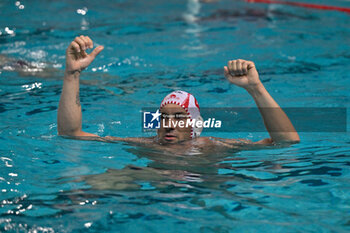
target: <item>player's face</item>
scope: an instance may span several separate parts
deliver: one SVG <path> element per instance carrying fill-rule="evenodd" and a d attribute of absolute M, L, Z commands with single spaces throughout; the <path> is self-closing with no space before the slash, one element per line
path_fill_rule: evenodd
<path fill-rule="evenodd" d="M 161 125 L 159 130 L 158 128 L 158 134 L 159 142 L 163 144 L 172 144 L 180 142 L 186 140 L 191 139 L 191 126 L 186 127 L 186 123 L 188 116 L 186 110 L 180 106 L 176 104 L 166 104 L 161 110 Z"/>

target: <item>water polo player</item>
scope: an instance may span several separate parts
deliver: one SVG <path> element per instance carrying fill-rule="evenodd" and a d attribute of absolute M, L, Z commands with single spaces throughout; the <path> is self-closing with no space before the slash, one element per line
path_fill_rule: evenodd
<path fill-rule="evenodd" d="M 266 90 L 259 78 L 258 73 L 253 62 L 239 59 L 230 61 L 224 68 L 224 74 L 229 82 L 245 89 L 253 98 L 263 118 L 266 128 L 269 133 L 270 137 L 257 142 L 244 141 L 235 139 L 221 139 L 210 137 L 199 137 L 202 129 L 199 127 L 180 127 L 180 124 L 169 124 L 169 127 L 164 127 L 163 122 L 158 130 L 156 137 L 148 138 L 131 138 L 112 137 L 110 136 L 102 138 L 97 135 L 82 131 L 82 116 L 81 107 L 79 99 L 79 82 L 80 74 L 95 58 L 103 49 L 103 46 L 97 46 L 89 55 L 85 50 L 93 48 L 93 41 L 87 36 L 81 36 L 75 38 L 66 51 L 66 66 L 62 92 L 59 104 L 57 121 L 58 125 L 58 134 L 62 135 L 89 138 L 97 138 L 111 140 L 141 143 L 149 144 L 154 143 L 163 145 L 193 143 L 193 142 L 206 144 L 218 142 L 228 144 L 246 143 L 255 144 L 266 144 L 286 142 L 291 143 L 300 141 L 298 134 L 287 116 Z M 183 121 L 188 119 L 195 120 L 201 120 L 200 109 L 197 101 L 193 95 L 183 91 L 175 91 L 166 96 L 161 103 L 160 108 L 160 113 L 164 122 L 174 121 L 173 122 Z"/>

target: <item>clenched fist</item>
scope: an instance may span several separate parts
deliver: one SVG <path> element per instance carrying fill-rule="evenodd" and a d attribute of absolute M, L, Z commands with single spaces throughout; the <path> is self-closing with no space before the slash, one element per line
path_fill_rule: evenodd
<path fill-rule="evenodd" d="M 260 85 L 261 83 L 258 72 L 257 71 L 253 62 L 240 59 L 236 60 L 232 60 L 228 62 L 227 66 L 224 67 L 224 73 L 226 78 L 232 83 L 243 88 L 248 89 L 254 88 Z"/>
<path fill-rule="evenodd" d="M 79 36 L 81 37 L 76 37 L 71 43 L 67 49 L 66 52 L 66 72 L 72 73 L 77 71 L 79 72 L 81 71 L 90 65 L 90 64 L 95 58 L 104 48 L 103 46 L 99 46 L 94 49 L 90 54 L 87 54 L 86 50 L 88 49 L 92 49 L 93 47 L 93 41 L 87 36 Z"/>

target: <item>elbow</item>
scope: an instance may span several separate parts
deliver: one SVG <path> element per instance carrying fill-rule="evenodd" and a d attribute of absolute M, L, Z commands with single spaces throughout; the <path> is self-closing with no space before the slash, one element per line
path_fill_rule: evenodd
<path fill-rule="evenodd" d="M 300 143 L 300 138 L 297 132 L 294 132 L 292 136 L 291 135 L 290 143 L 295 144 Z"/>
<path fill-rule="evenodd" d="M 280 135 L 277 137 L 272 137 L 271 139 L 272 143 L 283 144 L 295 144 L 300 143 L 300 138 L 297 132 L 292 132 L 294 133 L 291 133 Z"/>
<path fill-rule="evenodd" d="M 71 135 L 67 132 L 59 129 L 57 131 L 57 135 L 60 136 L 69 136 Z"/>
<path fill-rule="evenodd" d="M 282 135 L 281 133 L 281 138 L 282 140 L 280 141 L 291 144 L 295 144 L 300 143 L 300 139 L 299 135 L 295 129 L 293 127 L 293 129 L 288 132 L 288 131 L 283 133 Z"/>
<path fill-rule="evenodd" d="M 293 139 L 285 141 L 287 143 L 291 144 L 295 144 L 300 143 L 300 139 L 299 138 L 297 139 Z"/>
<path fill-rule="evenodd" d="M 57 134 L 60 136 L 69 136 L 69 132 L 65 129 L 59 124 L 57 126 Z"/>
<path fill-rule="evenodd" d="M 300 140 L 299 135 L 298 137 L 288 138 L 277 140 L 273 140 L 272 138 L 272 142 L 274 143 L 281 144 L 295 144 L 300 143 Z"/>
<path fill-rule="evenodd" d="M 293 143 L 300 143 L 300 138 L 298 134 L 297 136 L 293 141 Z"/>
<path fill-rule="evenodd" d="M 58 135 L 61 136 L 75 136 L 79 134 L 78 131 L 79 130 L 66 130 L 58 128 Z"/>
<path fill-rule="evenodd" d="M 57 127 L 57 135 L 62 136 L 64 136 L 65 135 L 63 130 L 59 127 L 59 124 Z"/>
<path fill-rule="evenodd" d="M 78 124 L 71 124 L 63 122 L 59 120 L 57 122 L 57 132 L 59 136 L 76 136 L 81 131 L 81 127 L 77 127 L 76 125 Z"/>

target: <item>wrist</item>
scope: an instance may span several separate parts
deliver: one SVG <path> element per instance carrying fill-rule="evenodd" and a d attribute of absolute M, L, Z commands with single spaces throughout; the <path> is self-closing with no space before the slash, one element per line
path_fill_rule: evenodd
<path fill-rule="evenodd" d="M 81 72 L 81 70 L 73 70 L 65 69 L 65 73 L 64 71 L 65 75 L 67 74 L 68 75 L 73 75 L 78 73 L 79 75 Z"/>
<path fill-rule="evenodd" d="M 265 91 L 266 93 L 266 90 L 262 83 L 260 81 L 260 83 L 253 85 L 249 86 L 246 88 L 245 88 L 251 96 L 255 97 L 260 95 L 264 93 Z"/>
<path fill-rule="evenodd" d="M 66 69 L 64 72 L 64 79 L 72 80 L 73 79 L 79 79 L 81 71 L 79 70 L 75 70 L 71 71 Z"/>

